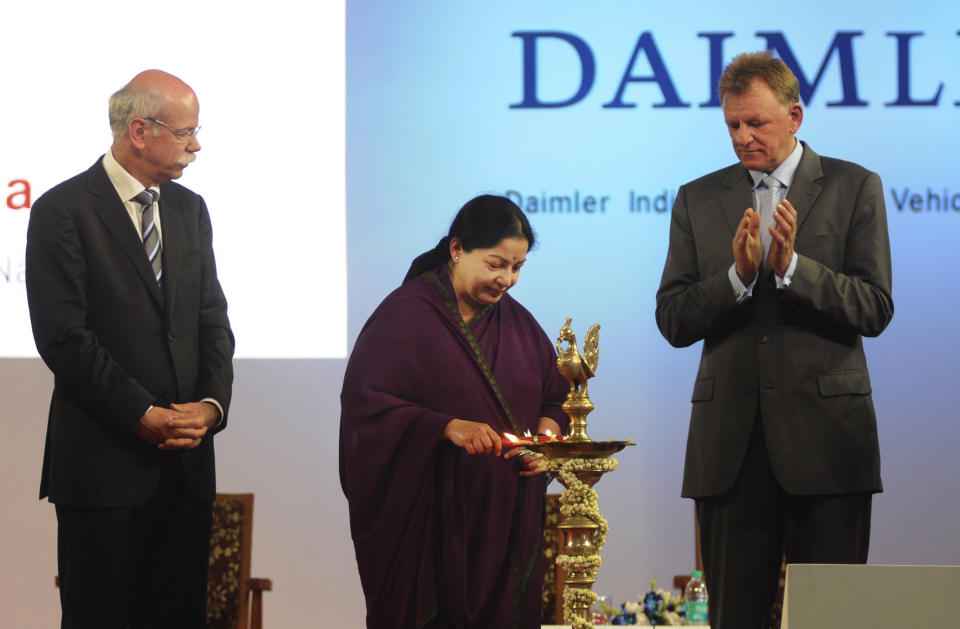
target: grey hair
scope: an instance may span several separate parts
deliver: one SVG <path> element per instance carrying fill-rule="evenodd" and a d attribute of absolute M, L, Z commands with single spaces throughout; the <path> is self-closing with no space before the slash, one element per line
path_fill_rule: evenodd
<path fill-rule="evenodd" d="M 109 120 L 112 133 L 114 138 L 121 138 L 127 134 L 130 121 L 137 117 L 146 118 L 150 117 L 155 118 L 159 117 L 167 101 L 164 96 L 156 93 L 128 85 L 111 95 L 109 102 Z"/>

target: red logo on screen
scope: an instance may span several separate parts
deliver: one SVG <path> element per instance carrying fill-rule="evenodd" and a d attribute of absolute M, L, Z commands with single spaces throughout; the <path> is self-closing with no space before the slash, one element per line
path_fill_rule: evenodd
<path fill-rule="evenodd" d="M 32 204 L 31 189 L 29 181 L 25 179 L 14 179 L 7 184 L 8 194 L 6 197 L 6 204 L 9 209 L 14 210 L 29 209 Z"/>

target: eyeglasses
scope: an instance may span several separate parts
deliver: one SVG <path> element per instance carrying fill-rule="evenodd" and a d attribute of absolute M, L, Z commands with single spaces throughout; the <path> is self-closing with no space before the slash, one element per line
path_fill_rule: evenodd
<path fill-rule="evenodd" d="M 163 121 L 150 117 L 145 117 L 145 119 L 162 126 L 169 130 L 177 140 L 186 142 L 197 135 L 200 131 L 201 127 L 199 126 L 191 128 L 177 128 Z"/>

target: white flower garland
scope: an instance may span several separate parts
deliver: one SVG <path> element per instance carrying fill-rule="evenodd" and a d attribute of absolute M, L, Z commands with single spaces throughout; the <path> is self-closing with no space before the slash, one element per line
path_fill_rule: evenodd
<path fill-rule="evenodd" d="M 563 594 L 564 621 L 572 626 L 572 629 L 595 629 L 595 627 L 589 618 L 584 619 L 574 614 L 574 604 L 586 605 L 589 610 L 598 598 L 598 595 L 590 590 L 583 588 L 575 588 L 565 587 Z"/>
<path fill-rule="evenodd" d="M 610 456 L 606 458 L 541 459 L 540 464 L 542 470 L 546 472 L 555 472 L 565 488 L 560 497 L 560 512 L 562 516 L 568 517 L 576 515 L 586 517 L 598 525 L 598 533 L 595 546 L 596 552 L 590 555 L 573 555 L 561 554 L 557 556 L 556 563 L 568 571 L 587 572 L 594 578 L 603 561 L 599 553 L 604 545 L 609 528 L 608 521 L 599 513 L 597 492 L 577 477 L 576 471 L 598 471 L 607 472 L 615 470 L 619 462 Z M 563 593 L 564 620 L 575 629 L 595 629 L 591 621 L 574 615 L 574 605 L 585 606 L 589 609 L 598 600 L 598 595 L 588 588 L 577 588 L 566 586 Z"/>

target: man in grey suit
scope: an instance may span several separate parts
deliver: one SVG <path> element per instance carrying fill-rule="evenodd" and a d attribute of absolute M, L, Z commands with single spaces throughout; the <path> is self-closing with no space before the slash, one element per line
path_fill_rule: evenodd
<path fill-rule="evenodd" d="M 727 67 L 718 86 L 724 116 L 739 162 L 680 187 L 672 213 L 669 249 L 657 297 L 656 319 L 661 333 L 678 348 L 703 340 L 702 356 L 694 385 L 682 494 L 695 499 L 713 629 L 755 629 L 768 626 L 782 556 L 796 563 L 866 563 L 868 548 L 872 494 L 882 490 L 876 421 L 862 338 L 880 334 L 892 318 L 891 262 L 882 186 L 878 176 L 855 164 L 821 156 L 794 137 L 804 119 L 796 78 L 783 62 L 767 52 L 740 55 Z"/>
<path fill-rule="evenodd" d="M 206 579 L 212 503 L 215 493 L 213 434 L 225 428 L 231 394 L 234 341 L 214 260 L 210 220 L 203 198 L 170 180 L 179 178 L 201 147 L 197 139 L 199 104 L 192 89 L 176 77 L 156 69 L 142 72 L 109 99 L 113 144 L 88 170 L 54 187 L 38 199 L 32 208 L 27 237 L 26 286 L 36 346 L 54 377 L 39 495 L 56 504 L 62 628 L 88 629 L 199 628 L 205 625 Z"/>

